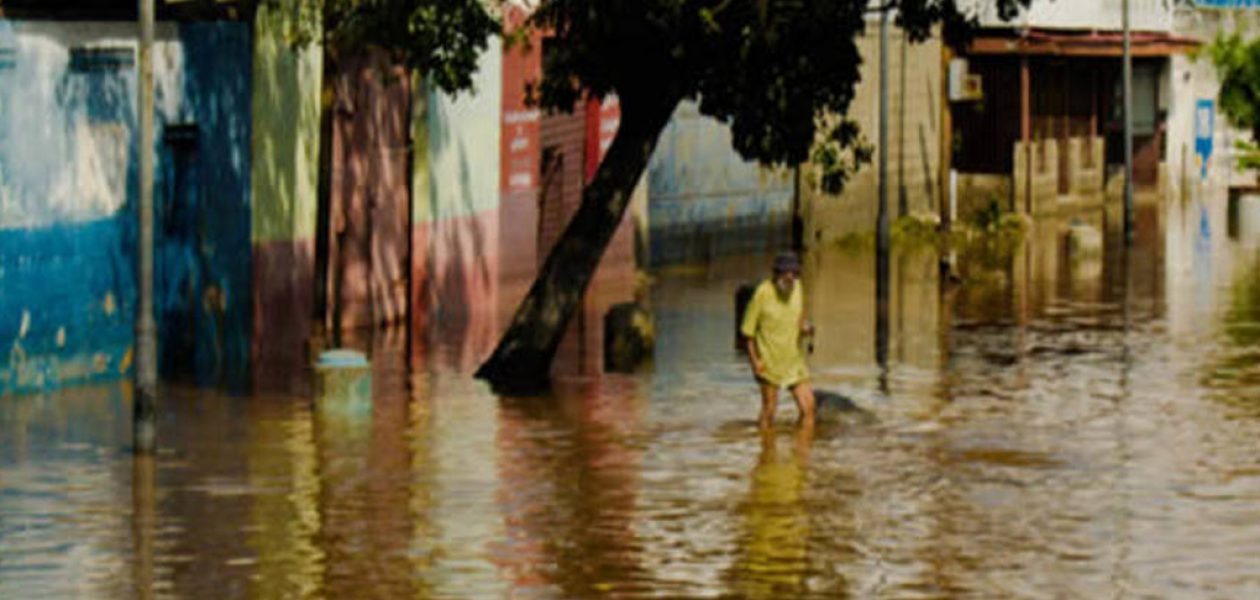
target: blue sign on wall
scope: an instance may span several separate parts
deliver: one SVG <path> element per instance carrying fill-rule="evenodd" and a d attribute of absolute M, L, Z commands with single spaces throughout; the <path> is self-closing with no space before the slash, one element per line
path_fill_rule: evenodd
<path fill-rule="evenodd" d="M 1241 8 L 1260 9 L 1260 0 L 1195 0 L 1195 4 L 1199 7 L 1208 8 L 1234 9 Z"/>
<path fill-rule="evenodd" d="M 1201 173 L 1201 178 L 1206 179 L 1209 161 L 1213 150 L 1214 126 L 1214 101 L 1210 99 L 1199 99 L 1196 104 L 1195 119 L 1195 150 Z"/>

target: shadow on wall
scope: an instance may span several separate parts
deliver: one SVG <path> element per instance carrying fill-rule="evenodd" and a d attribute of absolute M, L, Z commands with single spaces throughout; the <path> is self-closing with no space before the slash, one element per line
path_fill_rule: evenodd
<path fill-rule="evenodd" d="M 499 197 L 498 118 L 500 101 L 494 85 L 478 86 L 479 93 L 489 97 L 448 98 L 426 83 L 425 147 L 428 185 L 417 209 L 421 216 L 416 225 L 414 254 L 421 268 L 415 269 L 417 296 L 416 310 L 422 312 L 420 322 L 428 324 L 426 331 L 415 331 L 414 360 L 421 360 L 427 346 L 458 350 L 458 356 L 442 356 L 441 361 L 461 371 L 471 371 L 496 341 L 498 326 Z M 492 127 L 496 135 L 480 135 L 485 127 Z M 488 75 L 499 76 L 495 68 Z"/>
<path fill-rule="evenodd" d="M 385 52 L 375 51 L 338 58 L 332 70 L 334 96 L 330 114 L 331 137 L 328 141 L 332 158 L 329 168 L 329 266 L 328 297 L 338 302 L 327 317 L 346 329 L 384 325 L 404 321 L 408 312 L 410 188 L 409 151 L 410 80 L 404 67 L 391 63 Z"/>
<path fill-rule="evenodd" d="M 260 7 L 255 25 L 253 72 L 253 120 L 251 152 L 253 283 L 251 366 L 253 385 L 260 389 L 300 390 L 309 386 L 306 350 L 314 310 L 314 244 L 320 122 L 321 50 L 317 47 L 294 49 L 285 39 L 287 15 Z"/>
<path fill-rule="evenodd" d="M 248 386 L 250 294 L 250 188 L 249 179 L 251 124 L 251 35 L 247 23 L 190 23 L 179 26 L 184 65 L 183 106 L 159 131 L 159 182 L 155 192 L 155 221 L 157 257 L 155 283 L 161 350 L 161 370 L 164 378 L 190 378 L 200 385 L 220 385 L 240 391 Z"/>

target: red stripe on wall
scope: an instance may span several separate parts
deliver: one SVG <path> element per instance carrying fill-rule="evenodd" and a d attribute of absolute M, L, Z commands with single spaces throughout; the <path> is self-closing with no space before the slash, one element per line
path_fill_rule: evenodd
<path fill-rule="evenodd" d="M 254 388 L 293 391 L 309 386 L 307 341 L 311 334 L 312 313 L 314 305 L 314 239 L 293 241 L 279 241 L 253 245 L 252 283 L 253 293 L 253 333 L 251 343 L 251 365 Z"/>

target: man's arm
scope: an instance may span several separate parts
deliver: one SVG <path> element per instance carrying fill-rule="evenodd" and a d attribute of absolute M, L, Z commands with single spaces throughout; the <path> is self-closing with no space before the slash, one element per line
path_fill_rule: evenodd
<path fill-rule="evenodd" d="M 755 341 L 755 336 L 759 323 L 759 316 L 764 300 L 761 286 L 759 286 L 747 306 L 740 329 L 744 342 L 750 365 L 755 375 L 760 376 L 765 368 L 757 352 Z"/>
<path fill-rule="evenodd" d="M 749 359 L 750 365 L 755 375 L 760 376 L 764 370 L 764 366 L 757 353 L 756 345 L 753 337 L 749 336 L 744 337 L 746 349 Z"/>
<path fill-rule="evenodd" d="M 802 297 L 802 310 L 798 325 L 799 327 L 799 336 L 804 340 L 807 345 L 808 352 L 812 354 L 813 350 L 813 337 L 815 333 L 815 327 L 812 321 L 808 317 L 808 305 L 805 301 L 803 286 L 800 290 Z"/>

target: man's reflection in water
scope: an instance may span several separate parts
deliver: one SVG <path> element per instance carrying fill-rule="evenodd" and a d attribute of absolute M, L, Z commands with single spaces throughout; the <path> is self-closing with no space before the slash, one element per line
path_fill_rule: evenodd
<path fill-rule="evenodd" d="M 815 432 L 812 425 L 802 424 L 791 434 L 791 452 L 783 452 L 779 445 L 779 433 L 773 428 L 760 430 L 761 451 L 751 475 L 751 486 L 748 498 L 740 509 L 744 524 L 740 539 L 740 554 L 731 573 L 733 595 L 743 598 L 780 598 L 807 593 L 809 518 L 803 498 L 806 486 L 807 466 Z"/>

